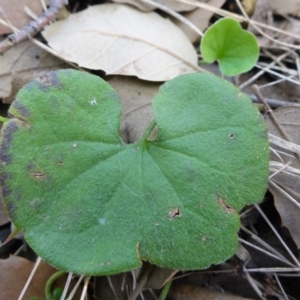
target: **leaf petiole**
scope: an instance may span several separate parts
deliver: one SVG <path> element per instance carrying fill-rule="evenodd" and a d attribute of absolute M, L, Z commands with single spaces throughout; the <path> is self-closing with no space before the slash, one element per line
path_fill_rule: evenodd
<path fill-rule="evenodd" d="M 146 129 L 144 133 L 140 139 L 137 144 L 139 145 L 144 143 L 148 138 L 156 125 L 156 120 L 152 120 L 151 122 Z"/>
<path fill-rule="evenodd" d="M 53 299 L 53 295 L 51 290 L 52 286 L 52 285 L 56 279 L 57 279 L 66 273 L 65 271 L 59 271 L 55 273 L 48 279 L 48 280 L 46 284 L 45 291 L 46 298 L 47 300 L 51 300 Z"/>

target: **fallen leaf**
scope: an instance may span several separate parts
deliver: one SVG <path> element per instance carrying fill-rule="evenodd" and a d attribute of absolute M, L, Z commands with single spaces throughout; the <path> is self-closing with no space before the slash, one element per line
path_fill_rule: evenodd
<path fill-rule="evenodd" d="M 43 10 L 40 0 L 13 0 L 7 1 L 3 0 L 0 2 L 0 6 L 3 12 L 3 13 L 0 12 L 1 19 L 8 20 L 15 28 L 20 29 L 28 24 L 32 19 L 25 13 L 24 8 L 25 6 L 29 7 L 31 11 L 37 15 L 41 14 Z M 7 34 L 12 32 L 12 29 L 4 25 L 0 24 L 0 34 L 2 35 Z M 49 4 L 50 0 L 45 0 L 46 5 Z M 4 12 L 5 18 L 3 15 Z"/>
<path fill-rule="evenodd" d="M 20 257 L 14 256 L 10 256 L 9 258 L 4 260 L 0 260 L 0 299 L 18 299 L 25 284 L 35 264 L 35 263 Z M 28 299 L 31 297 L 41 297 L 43 300 L 45 297 L 45 288 L 47 281 L 57 270 L 46 263 L 41 261 L 33 278 L 23 298 L 21 299 Z M 58 287 L 64 288 L 65 283 L 68 275 L 64 275 L 56 281 L 54 283 L 53 288 Z M 80 293 L 81 287 L 76 293 L 74 299 L 80 299 Z M 74 287 L 74 282 L 72 282 L 70 286 Z"/>
<path fill-rule="evenodd" d="M 300 23 L 297 17 L 300 17 L 300 0 L 287 0 L 282 6 L 282 1 L 264 0 L 258 0 L 255 10 L 251 20 L 271 26 L 281 30 L 284 32 L 276 32 L 269 29 L 260 28 L 262 31 L 272 38 L 286 43 L 295 44 L 299 44 L 299 37 L 298 39 L 292 36 L 284 34 L 285 31 L 296 36 L 300 34 L 299 29 Z M 261 35 L 261 34 L 257 29 L 252 26 L 250 21 L 248 29 L 256 35 L 260 46 L 265 47 L 273 46 L 274 42 L 270 40 L 270 38 Z M 284 15 L 288 14 L 291 15 L 287 18 L 274 18 L 274 14 L 280 14 Z"/>
<path fill-rule="evenodd" d="M 193 10 L 197 7 L 196 6 L 178 1 L 170 0 L 152 0 L 152 1 L 163 5 L 174 11 L 189 11 Z M 154 6 L 142 0 L 113 0 L 113 2 L 118 3 L 124 3 L 132 5 L 143 11 L 147 12 L 152 11 L 156 9 L 156 6 Z M 205 2 L 205 0 L 200 0 L 200 2 Z"/>
<path fill-rule="evenodd" d="M 281 148 L 275 145 L 271 146 L 275 150 L 271 152 L 271 175 L 275 174 L 271 179 L 274 183 L 286 193 L 293 197 L 296 203 L 300 203 L 300 165 L 299 156 L 292 151 L 286 148 Z M 282 220 L 282 225 L 288 229 L 298 248 L 300 248 L 300 236 L 299 232 L 300 222 L 300 208 L 294 203 L 293 203 L 273 185 L 271 184 L 269 188 L 274 197 L 275 206 Z M 299 127 L 300 129 L 300 108 L 296 106 L 285 106 L 277 109 L 273 112 L 278 122 L 288 137 L 289 141 L 299 146 L 300 142 Z M 271 117 L 269 115 L 266 119 L 269 133 L 281 138 L 286 139 L 272 121 Z M 273 152 L 276 151 L 277 155 Z"/>
<path fill-rule="evenodd" d="M 122 139 L 127 143 L 132 143 L 138 140 L 142 135 L 149 124 L 154 118 L 153 111 L 151 106 L 153 98 L 158 92 L 160 85 L 159 83 L 144 81 L 134 77 L 116 76 L 107 82 L 119 93 L 122 107 L 121 130 Z"/>
<path fill-rule="evenodd" d="M 281 0 L 268 0 L 268 3 L 274 14 L 286 15 L 290 14 L 295 16 L 300 17 L 300 0 L 285 0 L 283 6 L 283 1 Z"/>
<path fill-rule="evenodd" d="M 170 280 L 171 280 L 178 271 L 178 270 L 171 269 L 158 267 L 159 266 L 155 266 L 146 283 L 145 284 L 144 288 L 151 289 L 160 289 Z"/>
<path fill-rule="evenodd" d="M 35 45 L 31 41 L 26 41 L 15 46 L 2 56 L 0 56 L 0 98 L 2 98 L 4 103 L 11 103 L 14 99 L 15 95 L 23 85 L 34 78 L 43 74 L 51 70 L 60 69 L 66 67 L 66 64 L 44 50 Z M 13 94 L 12 91 L 12 84 L 13 80 L 16 83 L 13 87 Z"/>
<path fill-rule="evenodd" d="M 198 9 L 188 12 L 182 13 L 182 15 L 195 25 L 202 33 L 209 25 L 209 21 L 213 15 L 215 13 L 214 12 L 207 10 L 203 8 L 196 8 Z M 188 36 L 190 41 L 194 44 L 200 38 L 198 33 L 189 26 L 175 18 L 174 17 L 173 22 L 178 25 L 179 28 L 183 30 L 184 33 Z M 219 8 L 224 4 L 226 0 L 209 0 L 204 2 L 207 4 L 217 8 Z"/>
<path fill-rule="evenodd" d="M 153 12 L 149 13 L 144 13 L 128 6 L 117 4 L 104 4 L 93 6 L 66 19 L 47 26 L 43 34 L 51 47 L 62 57 L 66 60 L 74 62 L 83 67 L 95 70 L 103 70 L 108 74 L 132 75 L 149 81 L 165 81 L 173 78 L 181 74 L 193 72 L 200 70 L 197 66 L 197 54 L 193 46 L 183 32 L 170 21 Z"/>

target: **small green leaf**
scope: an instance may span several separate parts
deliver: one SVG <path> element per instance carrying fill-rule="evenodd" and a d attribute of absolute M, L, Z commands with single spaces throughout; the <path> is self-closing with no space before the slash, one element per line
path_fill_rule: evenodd
<path fill-rule="evenodd" d="M 0 158 L 2 165 L 0 176 L 2 192 L 11 217 L 17 228 L 24 229 L 26 239 L 39 256 L 58 268 L 80 274 L 101 275 L 117 273 L 139 267 L 142 259 L 163 267 L 185 270 L 201 269 L 223 261 L 234 254 L 238 246 L 237 235 L 240 225 L 238 212 L 243 206 L 260 201 L 263 197 L 268 180 L 268 143 L 265 124 L 259 112 L 252 104 L 250 99 L 231 84 L 213 75 L 205 74 L 189 74 L 180 76 L 164 84 L 152 103 L 159 136 L 153 141 L 147 140 L 146 136 L 134 144 L 124 144 L 119 138 L 121 107 L 115 91 L 104 81 L 93 75 L 72 70 L 64 70 L 51 73 L 33 81 L 22 88 L 9 111 L 12 119 L 3 125 Z"/>
<path fill-rule="evenodd" d="M 210 27 L 205 33 L 201 42 L 200 51 L 205 62 L 211 63 L 218 59 L 221 72 L 225 75 L 232 76 L 248 71 L 253 68 L 259 57 L 259 45 L 254 35 L 246 30 L 243 30 L 238 22 L 230 18 L 223 18 Z"/>

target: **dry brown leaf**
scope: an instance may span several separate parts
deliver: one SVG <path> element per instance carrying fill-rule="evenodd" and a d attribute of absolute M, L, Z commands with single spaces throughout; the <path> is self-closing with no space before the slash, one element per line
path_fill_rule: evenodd
<path fill-rule="evenodd" d="M 10 256 L 9 258 L 4 260 L 0 260 L 0 299 L 6 300 L 10 300 L 18 299 L 25 284 L 35 264 L 23 258 L 14 256 Z M 23 298 L 21 299 L 28 299 L 31 297 L 41 297 L 43 300 L 45 297 L 45 286 L 47 281 L 51 275 L 58 271 L 49 265 L 42 261 L 41 262 Z M 64 275 L 56 281 L 53 287 L 59 287 L 63 288 L 67 278 L 67 275 Z M 80 291 L 78 291 L 73 299 L 80 299 Z M 73 288 L 75 283 L 72 283 Z"/>
<path fill-rule="evenodd" d="M 1 18 L 9 21 L 16 28 L 20 29 L 28 24 L 31 19 L 25 12 L 24 9 L 25 6 L 29 7 L 36 15 L 40 15 L 43 11 L 42 6 L 40 0 L 9 0 L 11 1 L 4 0 L 0 0 L 0 6 L 2 10 L 5 15 L 0 12 Z M 0 34 L 7 34 L 12 32 L 12 30 L 4 25 L 0 24 Z M 49 4 L 50 0 L 45 0 L 45 4 Z"/>
<path fill-rule="evenodd" d="M 72 15 L 67 20 L 59 21 L 47 27 L 43 34 L 51 47 L 63 58 L 76 63 L 82 67 L 95 70 L 103 70 L 108 74 L 130 75 L 152 81 L 164 81 L 169 80 L 181 74 L 198 71 L 197 61 L 197 53 L 185 34 L 175 25 L 170 21 L 153 12 L 149 13 L 144 13 L 128 6 L 117 4 L 94 5 L 79 13 Z"/>
<path fill-rule="evenodd" d="M 0 56 L 0 98 L 8 98 L 3 100 L 4 103 L 11 103 L 14 98 L 16 92 L 27 82 L 49 71 L 66 67 L 67 65 L 60 60 L 35 45 L 29 41 L 27 41 L 17 45 L 11 49 L 2 56 Z M 11 95 L 12 87 L 13 78 L 16 83 L 14 93 Z"/>
<path fill-rule="evenodd" d="M 153 270 L 144 286 L 145 289 L 160 289 L 170 280 L 171 280 L 178 271 L 178 270 L 171 269 L 158 267 L 159 266 L 155 266 L 154 270 Z"/>
<path fill-rule="evenodd" d="M 300 17 L 300 0 L 284 0 L 284 3 L 283 0 L 268 0 L 268 2 L 273 12 L 273 13 L 278 14 L 285 15 L 290 14 L 295 16 Z"/>
<path fill-rule="evenodd" d="M 296 207 L 294 203 L 293 203 L 283 195 L 274 187 L 270 184 L 269 189 L 274 197 L 274 202 L 277 210 L 280 215 L 282 221 L 282 225 L 286 227 L 289 231 L 298 249 L 300 248 L 300 235 L 299 231 L 300 225 L 300 208 Z M 284 171 L 276 175 L 276 176 L 273 180 L 277 185 L 290 195 L 300 204 L 300 178 L 299 174 L 294 174 L 290 172 Z"/>
<path fill-rule="evenodd" d="M 121 131 L 122 138 L 125 142 L 130 143 L 138 140 L 154 117 L 151 105 L 153 97 L 158 93 L 160 84 L 152 82 L 143 81 L 133 77 L 116 76 L 108 82 L 118 93 L 121 99 L 122 108 Z"/>
<path fill-rule="evenodd" d="M 197 8 L 197 9 L 190 12 L 183 13 L 182 15 L 195 25 L 202 33 L 209 25 L 209 20 L 210 20 L 214 13 L 211 11 L 201 8 Z M 189 26 L 186 24 L 176 19 L 173 19 L 174 23 L 178 25 L 185 33 L 189 38 L 192 43 L 196 42 L 200 37 L 199 37 L 198 33 Z M 226 0 L 209 0 L 204 2 L 207 4 L 217 8 L 219 8 L 224 4 Z"/>
<path fill-rule="evenodd" d="M 193 5 L 188 4 L 173 0 L 153 0 L 151 1 L 156 2 L 165 6 L 175 11 L 190 11 L 195 9 L 196 7 Z M 152 11 L 156 9 L 156 7 L 150 4 L 149 4 L 142 0 L 113 0 L 113 2 L 120 3 L 124 3 L 132 5 L 143 11 L 147 12 Z M 200 0 L 200 2 L 206 2 L 206 0 Z"/>
<path fill-rule="evenodd" d="M 299 44 L 299 40 L 294 37 L 284 34 L 285 31 L 291 34 L 298 35 L 300 31 L 299 28 L 300 23 L 298 19 L 289 15 L 293 15 L 296 17 L 300 17 L 300 0 L 290 0 L 286 1 L 283 6 L 281 0 L 277 1 L 273 0 L 258 0 L 256 6 L 255 11 L 251 19 L 254 21 L 268 25 L 282 30 L 284 32 L 276 32 L 269 29 L 260 28 L 263 32 L 273 38 L 282 42 L 293 44 L 295 43 Z M 254 33 L 257 37 L 260 46 L 263 47 L 273 46 L 275 44 L 268 37 L 262 36 L 260 32 L 250 24 L 248 29 Z M 278 14 L 285 15 L 289 14 L 288 18 L 277 18 L 275 19 L 273 14 Z"/>
<path fill-rule="evenodd" d="M 278 152 L 278 155 L 271 151 L 271 174 L 273 174 L 279 170 L 282 170 L 272 177 L 272 181 L 284 191 L 294 198 L 294 200 L 300 204 L 300 165 L 299 156 L 288 149 L 287 148 L 283 149 L 271 144 L 273 149 L 281 151 L 289 155 L 286 155 Z M 282 223 L 290 232 L 292 237 L 298 248 L 300 248 L 300 234 L 299 230 L 300 224 L 300 209 L 285 196 L 281 193 L 274 186 L 270 185 L 269 189 L 273 195 L 276 208 L 281 217 Z M 278 122 L 288 137 L 289 141 L 299 146 L 300 144 L 300 137 L 299 133 L 300 125 L 300 108 L 296 106 L 284 106 L 286 107 L 281 107 L 274 111 L 274 114 Z M 274 123 L 273 123 L 270 116 L 266 119 L 269 133 L 285 140 L 285 138 Z M 286 164 L 290 164 L 287 168 L 282 169 Z"/>

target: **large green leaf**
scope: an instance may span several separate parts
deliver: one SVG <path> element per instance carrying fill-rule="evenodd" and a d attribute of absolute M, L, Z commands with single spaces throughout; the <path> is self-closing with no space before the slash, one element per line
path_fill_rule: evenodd
<path fill-rule="evenodd" d="M 154 142 L 147 139 L 148 134 L 135 144 L 126 145 L 120 140 L 119 133 L 121 108 L 118 97 L 113 89 L 104 81 L 95 76 L 72 70 L 54 72 L 35 80 L 23 87 L 9 111 L 12 119 L 3 125 L 0 158 L 2 163 L 1 174 L 1 189 L 11 217 L 17 228 L 24 230 L 26 239 L 33 249 L 45 260 L 58 268 L 82 274 L 112 274 L 139 267 L 143 259 L 163 267 L 186 270 L 206 268 L 213 263 L 219 263 L 234 254 L 237 248 L 237 234 L 240 224 L 238 212 L 243 206 L 260 201 L 265 191 L 268 175 L 268 144 L 265 125 L 261 116 L 248 97 L 239 92 L 233 85 L 213 75 L 203 74 L 182 75 L 164 84 L 153 102 L 158 134 Z"/>
<path fill-rule="evenodd" d="M 248 71 L 253 68 L 259 57 L 259 46 L 255 36 L 250 32 L 242 29 L 240 25 L 236 20 L 229 18 L 223 18 L 210 27 L 205 33 L 201 41 L 200 50 L 204 60 L 209 63 L 211 63 L 218 59 L 220 69 L 223 74 L 229 76 L 233 76 Z"/>

